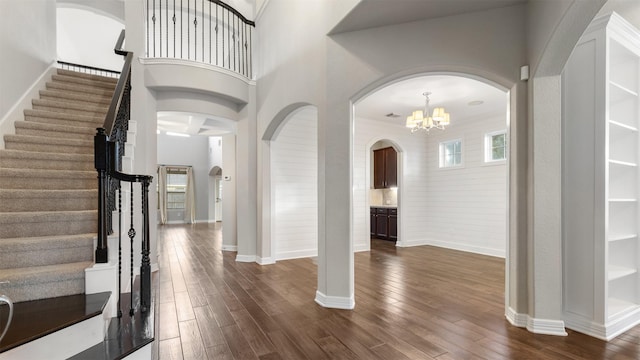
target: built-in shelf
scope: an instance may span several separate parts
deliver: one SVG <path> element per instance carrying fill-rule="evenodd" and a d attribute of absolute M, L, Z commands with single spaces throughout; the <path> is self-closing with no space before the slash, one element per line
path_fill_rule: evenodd
<path fill-rule="evenodd" d="M 614 89 L 617 89 L 630 96 L 634 96 L 637 97 L 638 93 L 614 81 L 610 81 L 610 83 Z M 611 100 L 615 102 L 617 99 L 617 97 L 615 97 Z M 613 93 L 612 96 L 613 98 Z"/>
<path fill-rule="evenodd" d="M 609 120 L 609 124 L 612 125 L 617 126 L 630 131 L 637 132 L 638 130 L 637 128 L 620 122 L 612 120 Z"/>
<path fill-rule="evenodd" d="M 611 164 L 625 166 L 633 167 L 637 167 L 637 164 L 632 162 L 619 161 L 617 160 L 610 159 L 609 162 Z"/>
<path fill-rule="evenodd" d="M 633 198 L 612 198 L 607 201 L 614 203 L 628 203 L 637 202 L 637 199 Z"/>
<path fill-rule="evenodd" d="M 632 309 L 638 307 L 638 305 L 628 301 L 612 297 L 608 297 L 608 317 L 610 318 Z"/>
<path fill-rule="evenodd" d="M 637 269 L 631 268 L 622 267 L 620 266 L 610 265 L 608 271 L 608 280 L 611 281 L 619 279 L 628 276 L 632 275 L 637 273 Z"/>
<path fill-rule="evenodd" d="M 608 239 L 610 243 L 611 242 L 620 241 L 626 240 L 629 240 L 637 238 L 638 234 L 628 233 L 626 234 L 610 234 Z"/>
<path fill-rule="evenodd" d="M 595 336 L 609 339 L 619 334 L 621 329 L 640 324 L 640 197 L 640 48 L 640 32 L 614 12 L 594 20 L 574 49 L 566 65 L 563 77 L 563 219 L 564 280 L 563 289 L 566 295 L 563 314 L 568 327 Z M 585 104 L 593 104 L 588 109 Z"/>

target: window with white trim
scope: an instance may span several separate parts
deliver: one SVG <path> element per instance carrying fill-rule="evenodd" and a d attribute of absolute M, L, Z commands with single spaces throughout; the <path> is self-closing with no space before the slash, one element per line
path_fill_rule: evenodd
<path fill-rule="evenodd" d="M 462 139 L 450 140 L 452 141 L 441 142 L 439 147 L 440 159 L 439 164 L 440 168 L 455 167 L 462 165 Z"/>
<path fill-rule="evenodd" d="M 485 136 L 485 162 L 493 162 L 502 161 L 506 160 L 507 154 L 507 146 L 506 131 L 502 130 L 497 132 L 487 133 Z"/>

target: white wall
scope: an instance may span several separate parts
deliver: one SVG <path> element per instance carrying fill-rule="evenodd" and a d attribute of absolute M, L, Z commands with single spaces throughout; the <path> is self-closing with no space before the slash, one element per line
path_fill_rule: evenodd
<path fill-rule="evenodd" d="M 503 115 L 467 120 L 461 125 L 452 120 L 452 125 L 443 131 L 433 130 L 428 134 L 412 133 L 401 124 L 393 125 L 383 122 L 357 117 L 355 124 L 354 147 L 354 193 L 353 197 L 354 219 L 354 246 L 356 250 L 369 248 L 369 206 L 367 198 L 368 189 L 371 185 L 370 170 L 372 166 L 372 157 L 367 158 L 372 144 L 379 139 L 388 139 L 402 150 L 398 189 L 399 199 L 399 223 L 402 230 L 399 235 L 398 246 L 432 245 L 497 256 L 505 257 L 507 218 L 506 210 L 507 200 L 506 163 L 484 164 L 484 135 L 489 132 L 506 129 L 506 110 Z M 454 169 L 440 169 L 438 158 L 440 142 L 459 138 L 463 139 L 463 167 Z"/>
<path fill-rule="evenodd" d="M 4 118 L 11 109 L 37 80 L 56 60 L 56 0 L 34 0 L 30 1 L 18 0 L 1 0 L 0 5 L 0 14 L 3 14 L 3 19 L 0 23 L 0 80 L 0 119 Z"/>
<path fill-rule="evenodd" d="M 62 7 L 57 9 L 57 49 L 58 59 L 62 61 L 119 71 L 123 68 L 123 57 L 114 53 L 114 47 L 121 32 L 124 28 L 124 24 L 111 18 L 89 10 L 74 8 Z"/>
<path fill-rule="evenodd" d="M 195 186 L 196 210 L 195 218 L 197 222 L 204 221 L 208 221 L 208 201 L 210 197 L 208 186 L 209 169 L 208 164 L 208 151 L 209 141 L 207 136 L 193 136 L 188 138 L 184 137 L 170 136 L 163 132 L 157 135 L 158 165 L 188 165 L 192 166 Z M 185 218 L 182 216 L 178 218 L 177 214 L 171 214 L 168 221 L 179 221 Z"/>
<path fill-rule="evenodd" d="M 317 109 L 313 107 L 306 107 L 293 114 L 286 122 L 271 144 L 271 182 L 274 191 L 275 213 L 272 238 L 275 243 L 275 252 L 276 260 L 313 256 L 317 256 L 317 223 L 318 213 L 317 202 L 318 198 L 317 185 Z"/>

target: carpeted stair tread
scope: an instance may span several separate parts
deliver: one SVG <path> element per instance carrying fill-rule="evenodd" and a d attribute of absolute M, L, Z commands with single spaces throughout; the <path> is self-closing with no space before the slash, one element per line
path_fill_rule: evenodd
<path fill-rule="evenodd" d="M 102 124 L 104 121 L 104 116 L 91 116 L 72 114 L 68 114 L 56 112 L 39 110 L 28 110 L 28 109 L 24 111 L 25 117 L 29 116 L 36 117 L 52 119 L 69 120 L 74 120 L 80 123 L 95 123 Z"/>
<path fill-rule="evenodd" d="M 42 298 L 55 297 L 83 293 L 84 291 L 84 270 L 94 264 L 90 261 L 72 263 L 21 268 L 5 269 L 0 270 L 0 278 L 4 280 L 8 280 L 9 284 L 3 284 L 3 292 L 7 295 L 15 302 L 27 301 Z"/>
<path fill-rule="evenodd" d="M 50 211 L 28 212 L 4 212 L 0 213 L 0 239 L 24 237 L 34 237 L 54 235 L 70 235 L 88 233 L 97 230 L 97 210 L 83 210 L 81 211 Z"/>
<path fill-rule="evenodd" d="M 66 189 L 61 190 L 23 189 L 0 189 L 0 212 L 16 212 L 39 211 L 61 211 L 84 210 L 93 210 L 97 209 L 97 205 L 98 195 L 96 189 L 89 189 L 85 190 L 81 189 L 70 190 Z"/>
<path fill-rule="evenodd" d="M 57 74 L 60 75 L 71 76 L 79 78 L 87 79 L 106 82 L 116 84 L 119 78 L 99 75 L 79 72 L 65 69 L 61 69 L 57 69 Z"/>
<path fill-rule="evenodd" d="M 0 149 L 0 168 L 32 168 L 46 170 L 60 170 L 83 171 L 89 171 L 94 170 L 93 154 L 82 154 L 52 153 L 16 150 L 12 150 Z"/>
<path fill-rule="evenodd" d="M 93 244 L 96 233 L 88 233 L 86 234 L 32 237 L 28 237 L 0 239 L 0 269 L 19 268 L 29 266 L 39 266 L 89 261 L 93 261 Z"/>
<path fill-rule="evenodd" d="M 82 139 L 73 139 L 53 137 L 47 137 L 27 135 L 5 135 L 4 137 L 6 149 L 15 150 L 21 150 L 37 152 L 68 153 L 83 154 L 92 153 L 94 144 L 93 141 L 88 138 Z"/>
<path fill-rule="evenodd" d="M 111 104 L 112 94 L 96 95 L 79 93 L 77 92 L 58 90 L 40 90 L 39 94 L 41 99 L 52 100 L 56 100 L 61 99 L 66 102 L 84 102 L 89 103 L 92 105 L 97 104 L 104 105 L 108 107 Z"/>
<path fill-rule="evenodd" d="M 97 189 L 96 171 L 78 171 L 56 170 L 28 169 L 12 168 L 0 168 L 0 188 L 9 189 Z"/>
<path fill-rule="evenodd" d="M 53 82 L 70 83 L 75 85 L 108 89 L 112 91 L 116 88 L 116 82 L 108 82 L 101 79 L 90 79 L 76 76 L 72 76 L 61 74 L 54 74 L 52 77 Z"/>
<path fill-rule="evenodd" d="M 44 136 L 68 139 L 78 139 L 93 140 L 94 135 L 96 134 L 96 130 L 88 127 L 80 127 L 65 125 L 53 124 L 36 122 L 22 121 L 15 121 L 16 135 Z"/>
<path fill-rule="evenodd" d="M 92 86 L 87 86 L 75 84 L 66 83 L 62 82 L 46 82 L 46 90 L 59 90 L 80 93 L 86 93 L 94 95 L 106 96 L 104 95 L 112 96 L 113 92 L 113 89 L 99 88 Z"/>
<path fill-rule="evenodd" d="M 104 117 L 108 110 L 108 105 L 103 103 L 90 103 L 78 101 L 66 101 L 46 99 L 34 99 L 32 102 L 32 106 L 33 110 L 39 110 L 53 112 L 60 112 L 68 114 L 73 114 L 89 116 Z"/>

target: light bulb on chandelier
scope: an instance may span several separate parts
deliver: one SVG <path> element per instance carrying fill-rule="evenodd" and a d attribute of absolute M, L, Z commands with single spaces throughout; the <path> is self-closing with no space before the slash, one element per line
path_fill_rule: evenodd
<path fill-rule="evenodd" d="M 421 130 L 428 132 L 432 129 L 444 130 L 446 126 L 450 124 L 450 114 L 446 112 L 443 107 L 434 108 L 432 114 L 430 111 L 429 104 L 431 92 L 426 92 L 422 94 L 425 96 L 425 105 L 424 110 L 417 110 L 407 117 L 406 122 L 406 127 L 411 129 L 411 133 Z M 429 116 L 430 112 L 432 116 Z"/>

